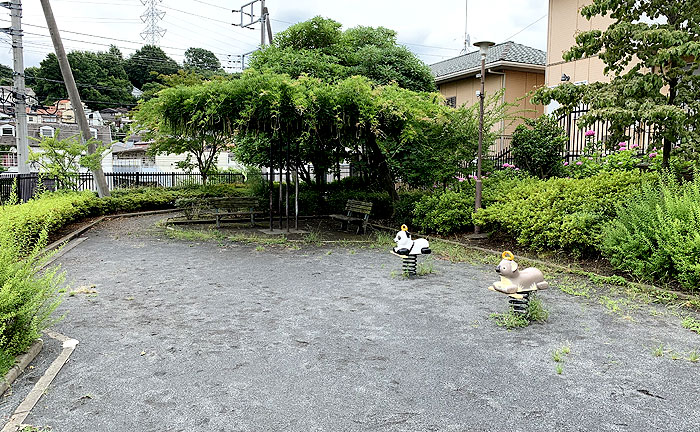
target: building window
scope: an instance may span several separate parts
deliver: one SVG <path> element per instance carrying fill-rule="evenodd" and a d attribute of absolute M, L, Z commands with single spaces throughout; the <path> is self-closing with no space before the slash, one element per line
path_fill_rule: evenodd
<path fill-rule="evenodd" d="M 3 126 L 1 130 L 1 131 L 0 135 L 5 136 L 14 136 L 14 127 L 12 126 Z"/>
<path fill-rule="evenodd" d="M 54 137 L 54 129 L 51 127 L 45 126 L 40 128 L 40 137 Z"/>
<path fill-rule="evenodd" d="M 90 128 L 90 132 L 92 136 L 92 138 L 96 139 L 98 138 L 98 134 L 97 129 L 93 128 Z"/>
<path fill-rule="evenodd" d="M 456 96 L 454 96 L 446 99 L 446 105 L 452 108 L 456 108 L 457 107 L 457 103 Z"/>
<path fill-rule="evenodd" d="M 48 123 L 55 123 L 57 122 L 57 118 L 55 117 L 44 117 L 43 120 L 43 122 Z"/>

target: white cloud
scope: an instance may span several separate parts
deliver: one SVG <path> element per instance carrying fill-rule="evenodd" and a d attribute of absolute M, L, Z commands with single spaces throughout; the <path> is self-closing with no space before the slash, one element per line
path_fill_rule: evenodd
<path fill-rule="evenodd" d="M 348 0 L 332 1 L 310 0 L 267 0 L 274 32 L 283 30 L 292 22 L 297 22 L 319 15 L 331 18 L 342 23 L 345 28 L 358 25 L 387 27 L 398 31 L 398 41 L 403 43 L 428 64 L 457 55 L 462 50 L 465 18 L 464 0 L 441 0 L 430 2 L 410 0 Z M 206 48 L 216 53 L 225 66 L 238 55 L 253 50 L 259 42 L 259 32 L 234 27 L 230 24 L 240 19 L 230 11 L 248 0 L 163 0 L 161 5 L 166 14 L 160 25 L 168 31 L 160 42 L 165 51 L 179 62 L 183 60 L 184 51 L 191 46 Z M 126 56 L 143 44 L 140 34 L 145 26 L 139 17 L 146 9 L 139 0 L 51 0 L 53 9 L 67 49 L 106 50 L 111 42 L 120 47 Z M 539 0 L 491 0 L 487 2 L 471 0 L 469 4 L 469 31 L 473 41 L 488 39 L 498 43 L 504 41 L 547 13 L 547 3 Z M 38 1 L 24 0 L 25 62 L 26 66 L 35 66 L 53 49 L 45 25 L 43 14 Z M 546 45 L 547 20 L 543 19 L 511 39 L 543 50 Z M 0 48 L 0 63 L 12 65 L 12 54 L 8 36 L 3 36 Z M 9 11 L 0 8 L 0 25 L 9 26 Z M 75 34 L 68 31 L 100 36 L 96 37 Z"/>

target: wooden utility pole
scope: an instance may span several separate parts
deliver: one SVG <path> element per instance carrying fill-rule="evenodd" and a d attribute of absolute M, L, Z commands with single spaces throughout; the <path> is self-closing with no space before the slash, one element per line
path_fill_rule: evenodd
<path fill-rule="evenodd" d="M 22 13 L 22 5 L 21 0 L 11 0 L 13 1 L 1 3 L 0 6 L 5 7 L 10 9 L 11 17 L 11 27 L 1 30 L 10 35 L 12 39 L 13 57 L 13 93 L 15 113 L 15 129 L 16 145 L 18 164 L 18 174 L 25 174 L 29 173 L 28 157 L 29 153 L 26 105 L 25 77 L 24 73 L 22 33 L 21 23 Z"/>
<path fill-rule="evenodd" d="M 93 155 L 96 151 L 96 144 L 92 140 L 92 136 L 75 81 L 57 26 L 49 0 L 40 0 L 58 60 L 61 72 L 71 103 L 76 115 L 76 120 L 81 130 L 83 141 L 88 143 L 88 153 Z M 92 172 L 93 174 L 99 197 L 108 197 L 110 194 L 104 173 L 101 166 Z"/>

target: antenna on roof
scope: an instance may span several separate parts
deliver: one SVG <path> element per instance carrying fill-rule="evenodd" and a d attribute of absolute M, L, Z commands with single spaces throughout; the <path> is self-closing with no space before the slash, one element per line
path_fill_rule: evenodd
<path fill-rule="evenodd" d="M 469 51 L 469 47 L 471 47 L 471 40 L 470 36 L 468 32 L 468 0 L 465 0 L 465 25 L 464 42 L 464 46 L 461 52 L 461 54 L 467 54 Z"/>

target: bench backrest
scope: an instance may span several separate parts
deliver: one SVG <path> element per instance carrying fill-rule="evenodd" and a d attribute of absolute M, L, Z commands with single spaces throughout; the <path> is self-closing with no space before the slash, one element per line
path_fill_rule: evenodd
<path fill-rule="evenodd" d="M 348 200 L 346 206 L 345 210 L 350 213 L 350 212 L 355 213 L 362 214 L 368 216 L 370 215 L 373 203 L 369 202 L 365 202 L 354 200 Z"/>
<path fill-rule="evenodd" d="M 214 208 L 230 209 L 245 208 L 257 208 L 259 203 L 258 198 L 254 197 L 228 197 L 226 198 L 207 198 L 204 202 L 205 204 Z"/>
<path fill-rule="evenodd" d="M 204 197 L 200 198 L 186 198 L 176 200 L 176 207 L 194 207 L 196 206 L 214 208 L 232 209 L 237 208 L 257 208 L 259 204 L 258 198 L 254 197 L 221 197 L 209 198 Z"/>

